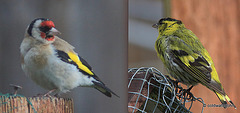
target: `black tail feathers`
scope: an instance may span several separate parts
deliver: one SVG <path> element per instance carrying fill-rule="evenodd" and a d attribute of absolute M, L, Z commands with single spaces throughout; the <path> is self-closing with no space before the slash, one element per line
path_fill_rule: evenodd
<path fill-rule="evenodd" d="M 119 97 L 119 96 L 108 88 L 102 83 L 97 81 L 93 81 L 94 85 L 95 85 L 94 88 L 95 88 L 107 96 L 110 97 L 112 96 L 112 94 L 118 97 Z"/>

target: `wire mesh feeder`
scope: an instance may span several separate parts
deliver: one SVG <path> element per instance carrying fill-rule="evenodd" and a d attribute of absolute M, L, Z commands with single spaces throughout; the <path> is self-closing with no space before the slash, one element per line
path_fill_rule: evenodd
<path fill-rule="evenodd" d="M 193 102 L 197 100 L 203 104 L 202 111 L 203 113 L 203 109 L 205 105 L 205 104 L 201 98 L 197 98 L 192 95 L 192 98 L 190 98 L 182 91 L 186 89 L 184 89 L 180 86 L 179 85 L 176 89 L 174 86 L 173 80 L 171 80 L 155 68 L 154 67 L 146 68 L 148 67 L 144 67 L 140 68 L 132 68 L 128 69 L 129 80 L 128 87 L 128 112 L 131 113 L 175 113 L 182 112 L 186 113 L 191 112 L 190 110 L 192 106 Z M 190 103 L 190 104 L 188 108 L 185 107 L 186 103 Z"/>

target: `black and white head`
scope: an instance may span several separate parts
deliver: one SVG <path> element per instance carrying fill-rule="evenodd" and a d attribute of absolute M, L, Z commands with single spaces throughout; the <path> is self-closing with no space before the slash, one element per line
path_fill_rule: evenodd
<path fill-rule="evenodd" d="M 34 38 L 39 41 L 44 42 L 42 43 L 53 42 L 55 39 L 55 35 L 57 35 L 61 33 L 56 29 L 54 24 L 53 21 L 52 21 L 48 19 L 42 18 L 38 18 L 34 20 L 33 20 L 29 26 L 28 25 L 27 31 L 28 35 Z"/>

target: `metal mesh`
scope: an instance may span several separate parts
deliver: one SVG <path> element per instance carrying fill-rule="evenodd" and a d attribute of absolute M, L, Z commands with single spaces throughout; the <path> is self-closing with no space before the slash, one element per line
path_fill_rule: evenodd
<path fill-rule="evenodd" d="M 201 98 L 197 98 L 192 95 L 192 98 L 190 98 L 184 93 L 183 92 L 184 89 L 180 86 L 179 85 L 176 89 L 174 86 L 173 80 L 164 75 L 154 67 L 146 68 L 147 67 L 144 67 L 140 68 L 134 68 L 128 69 L 129 78 L 128 89 L 128 112 L 131 113 L 166 113 L 191 112 L 190 110 L 193 104 L 196 100 L 201 103 L 202 103 L 203 107 L 202 108 L 202 112 L 205 105 L 205 104 Z M 187 105 L 185 105 L 188 104 L 188 108 Z"/>

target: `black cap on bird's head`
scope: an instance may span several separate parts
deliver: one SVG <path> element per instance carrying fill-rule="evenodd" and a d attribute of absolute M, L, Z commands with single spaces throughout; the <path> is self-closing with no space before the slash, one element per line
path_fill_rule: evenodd
<path fill-rule="evenodd" d="M 168 17 L 166 18 L 161 18 L 158 22 L 158 23 L 152 25 L 153 28 L 158 28 L 158 26 L 167 22 L 176 22 L 177 24 L 181 24 L 183 23 L 179 20 Z"/>
<path fill-rule="evenodd" d="M 179 20 L 175 19 L 167 17 L 168 18 L 164 18 L 160 19 L 158 23 L 160 23 L 160 24 L 164 22 L 165 21 L 175 21 L 179 23 L 183 23 Z"/>
<path fill-rule="evenodd" d="M 37 20 L 39 20 L 46 21 L 50 19 L 41 18 L 37 18 L 33 20 L 28 27 L 27 32 L 30 36 L 32 36 L 32 32 L 33 26 Z"/>
<path fill-rule="evenodd" d="M 54 36 L 60 34 L 60 32 L 56 29 L 54 24 L 53 21 L 50 20 L 45 18 L 37 18 L 33 20 L 28 27 L 27 30 L 28 35 L 36 39 L 40 40 L 44 42 L 49 41 L 54 41 Z"/>

